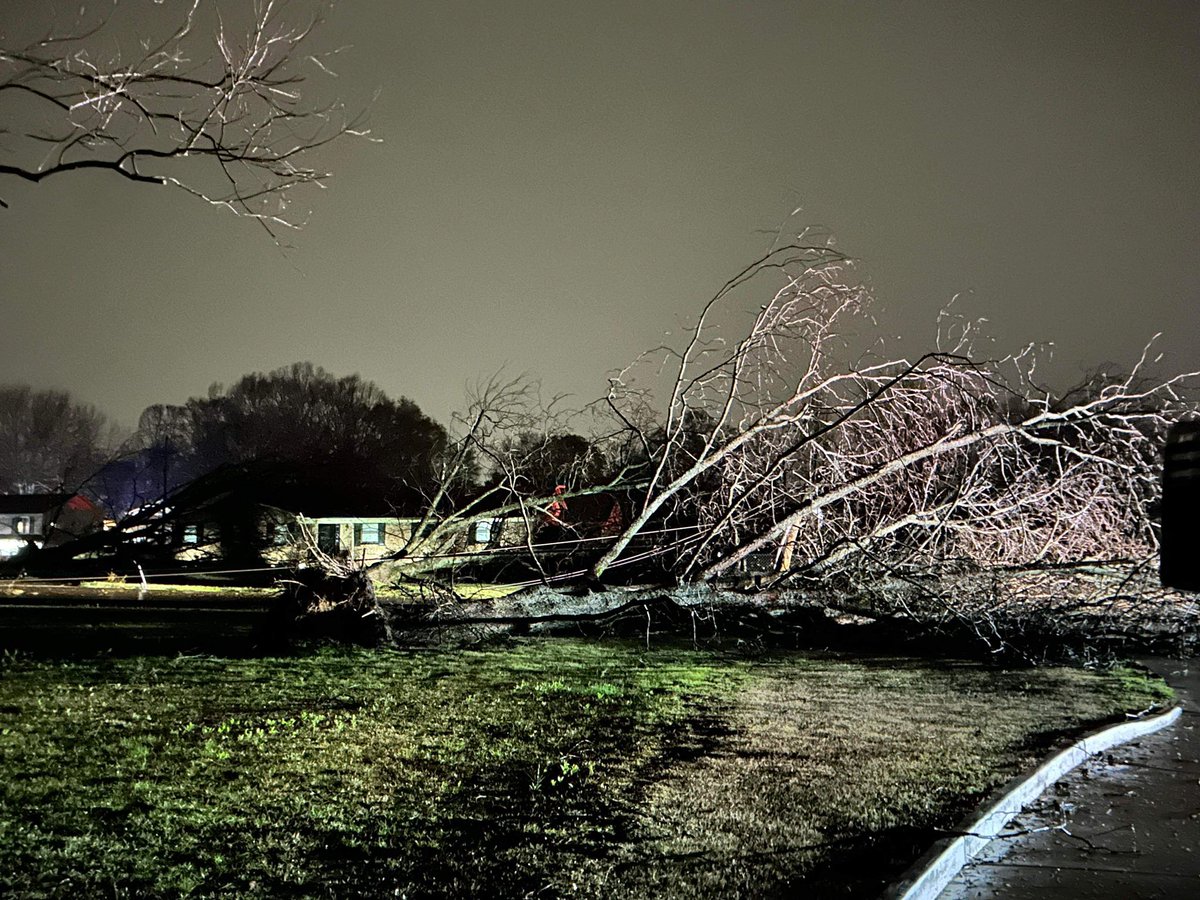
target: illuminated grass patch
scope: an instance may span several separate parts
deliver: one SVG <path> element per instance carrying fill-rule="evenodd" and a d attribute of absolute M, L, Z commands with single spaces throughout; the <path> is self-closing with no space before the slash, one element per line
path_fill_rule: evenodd
<path fill-rule="evenodd" d="M 1149 703 L 1155 687 L 1140 678 L 1058 670 L 998 673 L 971 665 L 941 666 L 900 661 L 868 664 L 798 657 L 753 660 L 689 651 L 546 639 L 480 651 L 398 652 L 335 651 L 294 658 L 243 660 L 150 657 L 65 663 L 7 660 L 0 674 L 0 894 L 19 897 L 102 896 L 201 897 L 503 895 L 736 894 L 821 873 L 863 837 L 938 824 L 1041 750 L 1045 734 Z M 820 851 L 795 852 L 801 844 L 827 845 Z"/>

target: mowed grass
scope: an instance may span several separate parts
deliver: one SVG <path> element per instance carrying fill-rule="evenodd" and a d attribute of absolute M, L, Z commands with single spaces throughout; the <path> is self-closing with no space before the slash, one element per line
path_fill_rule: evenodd
<path fill-rule="evenodd" d="M 898 660 L 778 659 L 756 663 L 753 677 L 724 716 L 728 733 L 718 750 L 669 770 L 648 789 L 642 812 L 644 840 L 629 860 L 616 866 L 608 883 L 615 895 L 670 897 L 876 897 L 945 830 L 957 826 L 962 816 L 1017 773 L 1032 766 L 1065 737 L 1130 711 L 1169 701 L 1171 691 L 1157 678 L 1126 667 L 1103 673 L 1065 668 L 998 670 L 969 663 Z"/>
<path fill-rule="evenodd" d="M 764 896 L 856 866 L 886 870 L 857 855 L 888 834 L 949 824 L 974 800 L 1043 751 L 1051 735 L 1162 699 L 1161 686 L 1130 672 L 1106 674 L 1054 669 L 1000 672 L 973 665 L 787 657 L 751 659 L 697 651 L 543 639 L 478 650 L 412 652 L 328 651 L 286 659 L 144 658 L 52 662 L 7 658 L 0 669 L 0 895 L 17 897 Z"/>

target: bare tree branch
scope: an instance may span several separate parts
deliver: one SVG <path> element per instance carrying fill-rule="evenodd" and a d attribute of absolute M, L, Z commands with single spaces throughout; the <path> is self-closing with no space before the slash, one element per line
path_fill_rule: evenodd
<path fill-rule="evenodd" d="M 331 173 L 306 162 L 320 148 L 345 136 L 369 136 L 360 116 L 348 114 L 341 102 L 319 100 L 302 69 L 310 61 L 324 78 L 333 74 L 317 54 L 305 50 L 321 20 L 314 15 L 296 25 L 288 4 L 269 0 L 254 3 L 249 19 L 239 24 L 224 19 L 214 5 L 194 0 L 163 38 L 157 40 L 152 32 L 163 14 L 142 9 L 140 50 L 132 54 L 103 39 L 118 26 L 106 17 L 73 33 L 49 33 L 24 47 L 0 47 L 0 107 L 11 124 L 2 141 L 11 161 L 0 163 L 0 174 L 34 183 L 87 170 L 105 171 L 134 182 L 175 187 L 210 204 L 258 221 L 275 239 L 280 229 L 301 227 L 305 217 L 293 210 L 293 195 L 298 188 L 321 184 Z"/>

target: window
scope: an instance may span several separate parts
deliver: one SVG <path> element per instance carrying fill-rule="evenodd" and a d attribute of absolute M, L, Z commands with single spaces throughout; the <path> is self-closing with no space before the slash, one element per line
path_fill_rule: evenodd
<path fill-rule="evenodd" d="M 355 526 L 355 544 L 383 544 L 385 534 L 384 523 L 375 522 L 373 523 L 363 523 Z"/>
<path fill-rule="evenodd" d="M 188 545 L 197 545 L 201 543 L 202 531 L 202 527 L 198 524 L 184 525 L 182 540 L 183 544 Z"/>
<path fill-rule="evenodd" d="M 33 526 L 32 517 L 28 516 L 17 516 L 13 518 L 12 529 L 15 534 L 28 535 L 33 533 Z"/>
<path fill-rule="evenodd" d="M 490 543 L 493 537 L 494 527 L 494 522 L 491 520 L 481 520 L 473 523 L 471 527 L 471 542 L 478 544 L 486 544 Z"/>
<path fill-rule="evenodd" d="M 335 554 L 339 552 L 340 548 L 340 525 L 335 523 L 331 524 L 318 524 L 317 531 L 317 543 L 320 551 L 330 554 Z"/>

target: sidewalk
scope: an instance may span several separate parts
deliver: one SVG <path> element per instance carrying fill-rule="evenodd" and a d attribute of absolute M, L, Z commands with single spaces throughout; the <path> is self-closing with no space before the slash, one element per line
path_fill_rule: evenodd
<path fill-rule="evenodd" d="M 964 900 L 1045 898 L 1200 898 L 1200 659 L 1176 660 L 1149 659 L 1141 661 L 1164 676 L 1176 691 L 1185 711 L 1175 726 L 1110 751 L 1076 769 L 1040 797 L 978 855 L 941 894 L 940 900 Z"/>

